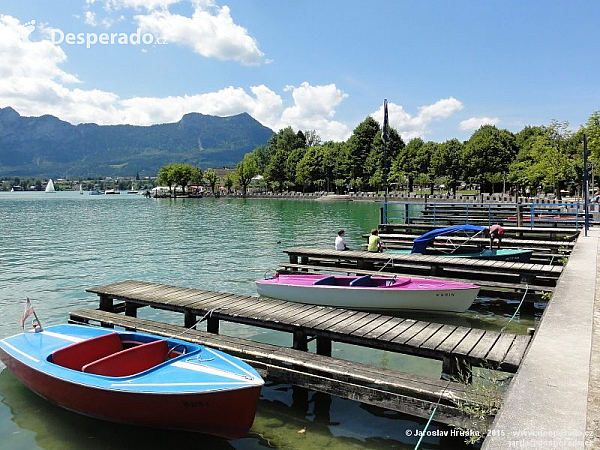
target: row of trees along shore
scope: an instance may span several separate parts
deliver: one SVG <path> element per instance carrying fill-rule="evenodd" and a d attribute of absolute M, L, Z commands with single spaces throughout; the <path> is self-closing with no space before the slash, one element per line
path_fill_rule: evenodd
<path fill-rule="evenodd" d="M 586 133 L 591 164 L 600 163 L 600 111 L 595 111 L 585 125 L 575 132 L 569 130 L 568 122 L 553 121 L 547 126 L 527 126 L 517 133 L 484 124 L 465 142 L 454 139 L 439 143 L 416 138 L 406 143 L 395 129 L 390 128 L 387 154 L 389 171 L 388 182 L 392 189 L 406 186 L 411 193 L 414 185 L 429 186 L 432 194 L 435 185 L 443 185 L 455 195 L 459 180 L 478 185 L 481 192 L 494 192 L 502 190 L 503 183 L 517 190 L 552 192 L 560 199 L 562 190 L 568 185 L 581 186 L 583 171 L 582 135 Z M 344 142 L 322 141 L 315 131 L 295 131 L 290 127 L 284 128 L 270 138 L 267 144 L 256 148 L 245 155 L 232 174 L 226 176 L 222 183 L 228 190 L 234 185 L 240 187 L 244 195 L 255 175 L 263 175 L 267 190 L 280 192 L 293 190 L 306 192 L 325 191 L 342 193 L 349 189 L 355 191 L 380 191 L 384 189 L 383 159 L 384 151 L 380 124 L 369 116 L 355 128 L 349 139 Z M 203 173 L 192 166 L 175 164 L 161 168 L 158 181 L 169 186 L 176 184 L 184 188 L 192 182 L 206 181 L 213 191 L 218 180 L 214 170 L 209 169 Z"/>

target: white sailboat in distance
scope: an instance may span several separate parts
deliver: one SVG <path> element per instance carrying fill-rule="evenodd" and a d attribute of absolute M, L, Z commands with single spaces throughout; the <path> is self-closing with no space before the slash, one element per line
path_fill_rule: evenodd
<path fill-rule="evenodd" d="M 45 192 L 48 193 L 54 193 L 56 192 L 54 186 L 52 179 L 49 179 L 49 180 L 46 187 Z"/>

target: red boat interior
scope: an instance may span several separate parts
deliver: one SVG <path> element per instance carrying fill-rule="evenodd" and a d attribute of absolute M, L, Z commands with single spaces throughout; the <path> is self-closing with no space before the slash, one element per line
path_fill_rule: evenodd
<path fill-rule="evenodd" d="M 138 342 L 123 343 L 118 333 L 111 333 L 73 344 L 53 352 L 50 358 L 53 363 L 71 369 L 104 376 L 119 377 L 128 376 L 145 371 L 181 354 L 175 350 L 178 346 L 170 350 L 166 340 L 156 340 L 144 343 Z"/>

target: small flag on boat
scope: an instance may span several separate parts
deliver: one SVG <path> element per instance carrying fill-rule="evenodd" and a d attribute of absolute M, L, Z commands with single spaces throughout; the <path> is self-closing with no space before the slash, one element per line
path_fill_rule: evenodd
<path fill-rule="evenodd" d="M 34 308 L 32 306 L 29 298 L 27 298 L 27 299 L 24 311 L 22 312 L 21 319 L 21 324 L 22 328 L 24 328 L 26 319 L 27 319 L 30 315 L 35 314 Z"/>
<path fill-rule="evenodd" d="M 384 119 L 382 129 L 382 140 L 386 143 L 387 143 L 389 139 L 388 128 L 388 114 L 387 99 L 384 99 Z"/>

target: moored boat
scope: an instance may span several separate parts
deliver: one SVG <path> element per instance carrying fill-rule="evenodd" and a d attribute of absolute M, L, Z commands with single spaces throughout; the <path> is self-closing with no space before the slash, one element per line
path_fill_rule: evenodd
<path fill-rule="evenodd" d="M 50 326 L 41 331 L 29 331 L 0 340 L 0 358 L 13 373 L 30 389 L 51 402 L 70 410 L 96 418 L 129 424 L 194 431 L 230 439 L 242 438 L 252 425 L 263 381 L 253 368 L 237 358 L 214 349 L 184 341 L 140 333 L 69 324 Z"/>
<path fill-rule="evenodd" d="M 271 278 L 256 281 L 258 295 L 284 300 L 302 303 L 364 310 L 393 311 L 410 310 L 440 312 L 465 312 L 475 299 L 480 288 L 473 284 L 459 282 L 412 278 L 394 278 L 370 276 L 351 276 L 316 274 L 300 274 L 290 275 L 278 274 Z"/>
<path fill-rule="evenodd" d="M 476 236 L 482 235 L 488 229 L 484 227 L 466 224 L 436 229 L 426 233 L 414 239 L 412 250 L 386 249 L 386 252 L 404 254 L 422 254 L 449 257 L 469 258 L 523 262 L 528 262 L 532 256 L 533 250 L 529 249 L 493 249 L 478 247 L 475 248 L 466 246 Z M 444 248 L 436 248 L 432 247 L 437 237 L 457 235 L 462 234 L 468 238 L 465 242 L 454 243 L 451 237 L 448 239 L 447 244 Z"/>

